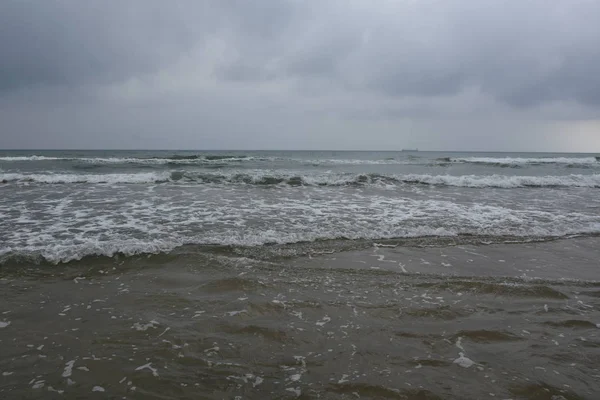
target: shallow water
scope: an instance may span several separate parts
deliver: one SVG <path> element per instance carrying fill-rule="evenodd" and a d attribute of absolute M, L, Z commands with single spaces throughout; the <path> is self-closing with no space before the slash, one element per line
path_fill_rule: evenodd
<path fill-rule="evenodd" d="M 142 398 L 171 399 L 273 398 L 510 399 L 596 399 L 600 394 L 600 283 L 598 276 L 598 237 L 526 243 L 480 245 L 467 241 L 441 244 L 433 241 L 365 243 L 346 248 L 346 242 L 247 248 L 201 247 L 187 246 L 165 255 L 86 259 L 56 266 L 17 263 L 0 268 L 0 344 L 2 348 L 0 391 L 2 398 Z"/>
<path fill-rule="evenodd" d="M 166 253 L 181 246 L 206 245 L 256 246 L 330 240 L 371 240 L 432 237 L 508 237 L 523 241 L 600 234 L 600 163 L 593 154 L 401 152 L 318 152 L 70 151 L 0 151 L 0 264 L 20 259 L 61 263 L 96 255 L 101 256 Z"/>
<path fill-rule="evenodd" d="M 547 399 L 600 399 L 600 281 L 598 256 L 600 245 L 600 162 L 591 154 L 389 152 L 0 151 L 0 398 L 114 398 L 199 399 L 246 398 Z"/>

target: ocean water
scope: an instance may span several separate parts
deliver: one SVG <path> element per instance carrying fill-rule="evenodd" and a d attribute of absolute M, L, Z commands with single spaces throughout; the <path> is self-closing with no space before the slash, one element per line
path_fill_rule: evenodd
<path fill-rule="evenodd" d="M 486 399 L 575 400 L 600 398 L 600 163 L 593 154 L 401 152 L 2 151 L 0 161 L 0 399 L 96 398 L 145 399 L 358 399 L 445 400 Z"/>
<path fill-rule="evenodd" d="M 67 262 L 89 256 L 103 256 L 164 253 L 182 246 L 254 246 L 322 241 L 375 241 L 383 239 L 454 237 L 497 241 L 512 240 L 522 241 L 551 239 L 573 235 L 594 235 L 600 233 L 600 163 L 594 154 L 395 152 L 307 152 L 81 151 L 0 151 L 0 262 L 16 259 L 29 259 L 54 263 Z"/>

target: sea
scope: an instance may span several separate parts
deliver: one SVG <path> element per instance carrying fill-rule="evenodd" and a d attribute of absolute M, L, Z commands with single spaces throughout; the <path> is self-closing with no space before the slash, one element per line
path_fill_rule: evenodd
<path fill-rule="evenodd" d="M 5 398 L 96 398 L 191 399 L 313 398 L 334 399 L 381 398 L 404 399 L 599 399 L 600 391 L 600 154 L 392 151 L 150 151 L 0 150 L 0 397 Z"/>

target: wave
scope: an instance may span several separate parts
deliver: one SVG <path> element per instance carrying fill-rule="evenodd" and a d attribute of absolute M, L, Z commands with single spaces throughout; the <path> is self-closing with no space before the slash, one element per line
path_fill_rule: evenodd
<path fill-rule="evenodd" d="M 70 243 L 55 245 L 50 248 L 24 248 L 14 249 L 10 247 L 4 248 L 0 248 L 0 265 L 9 263 L 30 262 L 48 262 L 52 264 L 67 263 L 91 256 L 112 257 L 119 255 L 130 256 L 145 254 L 155 254 L 168 253 L 178 247 L 182 246 L 183 242 L 175 239 L 169 240 L 135 240 L 131 239 L 111 242 L 102 243 L 89 241 L 85 243 L 73 244 Z"/>
<path fill-rule="evenodd" d="M 167 157 L 150 157 L 146 158 L 128 157 L 54 157 L 36 156 L 22 156 L 0 157 L 0 161 L 11 162 L 42 161 L 56 161 L 77 162 L 95 164 L 142 164 L 159 165 L 180 164 L 185 165 L 222 163 L 227 162 L 260 161 L 275 161 L 280 158 L 274 157 L 261 157 L 241 155 L 175 155 Z"/>
<path fill-rule="evenodd" d="M 353 249 L 357 247 L 373 246 L 382 241 L 394 246 L 405 243 L 433 246 L 463 243 L 467 244 L 524 243 L 550 241 L 565 238 L 595 236 L 600 234 L 600 225 L 586 229 L 563 229 L 538 233 L 508 234 L 502 231 L 497 234 L 470 232 L 461 232 L 454 229 L 417 226 L 407 229 L 400 233 L 393 233 L 383 230 L 372 230 L 368 232 L 356 232 L 352 234 L 335 234 L 331 232 L 278 232 L 272 231 L 250 232 L 244 235 L 232 233 L 204 237 L 190 238 L 171 236 L 166 239 L 144 239 L 122 238 L 117 240 L 101 241 L 94 239 L 72 242 L 66 241 L 48 246 L 5 247 L 0 249 L 0 265 L 11 263 L 38 263 L 45 262 L 53 264 L 67 263 L 89 257 L 105 257 L 168 254 L 181 247 L 220 248 L 236 249 L 281 246 L 311 246 L 344 249 Z"/>
<path fill-rule="evenodd" d="M 340 241 L 350 247 L 357 241 L 384 240 L 402 238 L 431 238 L 434 243 L 441 238 L 456 238 L 461 236 L 494 238 L 513 237 L 526 241 L 535 238 L 555 238 L 567 235 L 600 234 L 600 218 L 594 209 L 571 210 L 564 198 L 553 207 L 538 204 L 539 194 L 523 193 L 508 196 L 501 202 L 491 203 L 487 194 L 469 196 L 468 203 L 459 203 L 451 196 L 421 195 L 411 196 L 406 193 L 383 190 L 336 190 L 313 188 L 271 191 L 253 190 L 239 186 L 199 186 L 191 190 L 187 186 L 152 187 L 91 185 L 80 189 L 34 187 L 22 194 L 21 188 L 2 190 L 4 196 L 0 197 L 0 263 L 20 257 L 55 262 L 66 262 L 88 256 L 104 256 L 164 253 L 184 245 L 203 246 L 260 247 L 264 245 L 294 245 L 311 247 L 313 242 Z M 17 200 L 35 198 L 35 203 Z"/>
<path fill-rule="evenodd" d="M 426 162 L 417 158 L 413 158 L 408 160 L 401 160 L 394 158 L 386 158 L 384 159 L 375 160 L 365 159 L 324 159 L 302 160 L 297 159 L 292 161 L 300 162 L 304 164 L 316 166 L 325 166 L 348 165 L 425 165 Z"/>
<path fill-rule="evenodd" d="M 493 157 L 461 157 L 457 158 L 451 157 L 444 157 L 442 158 L 438 158 L 437 161 L 448 163 L 463 163 L 484 164 L 500 166 L 513 166 L 536 165 L 546 165 L 551 164 L 575 166 L 596 166 L 600 167 L 600 157 L 555 157 L 523 158 L 501 157 L 497 158 Z"/>
<path fill-rule="evenodd" d="M 565 187 L 600 188 L 600 174 L 586 175 L 575 174 L 560 176 L 518 176 L 496 175 L 464 175 L 458 176 L 421 174 L 391 175 L 376 174 L 324 173 L 304 174 L 289 172 L 278 172 L 262 170 L 240 172 L 216 173 L 185 171 L 173 171 L 137 173 L 87 174 L 48 174 L 6 173 L 0 174 L 0 183 L 26 184 L 30 183 L 51 184 L 142 184 L 177 183 L 216 184 L 239 184 L 272 186 L 277 185 L 300 186 L 361 186 L 374 185 L 378 186 L 395 185 L 423 185 L 477 188 L 556 188 Z"/>
<path fill-rule="evenodd" d="M 131 157 L 110 157 L 106 158 L 96 157 L 83 157 L 79 158 L 73 157 L 56 157 L 34 156 L 0 157 L 0 161 L 11 162 L 42 161 L 68 162 L 92 165 L 120 165 L 127 164 L 132 165 L 167 166 L 190 165 L 208 166 L 215 165 L 235 165 L 246 162 L 260 162 L 264 163 L 283 162 L 312 166 L 372 165 L 420 165 L 425 163 L 412 160 L 400 160 L 392 158 L 388 158 L 380 160 L 356 159 L 300 159 L 277 157 L 265 157 L 241 155 L 175 155 L 168 157 L 137 158 Z"/>
<path fill-rule="evenodd" d="M 561 176 L 517 176 L 495 175 L 484 176 L 472 175 L 455 176 L 445 175 L 410 175 L 403 178 L 402 182 L 407 183 L 474 188 L 523 188 L 566 187 L 600 188 L 600 174 L 588 175 L 578 175 L 573 174 Z"/>
<path fill-rule="evenodd" d="M 68 160 L 72 160 L 72 158 L 55 157 L 39 156 L 36 155 L 32 156 L 14 156 L 0 157 L 0 161 L 16 162 L 25 161 L 49 161 Z"/>
<path fill-rule="evenodd" d="M 11 162 L 42 161 L 59 161 L 92 164 L 107 164 L 111 165 L 126 164 L 159 165 L 192 165 L 237 164 L 245 162 L 285 162 L 315 166 L 358 165 L 421 165 L 426 162 L 417 160 L 420 158 L 413 157 L 408 160 L 401 160 L 394 158 L 387 158 L 378 160 L 364 159 L 310 159 L 263 156 L 235 155 L 174 155 L 167 157 L 151 157 L 147 158 L 125 157 L 62 157 L 28 156 L 0 157 L 0 161 Z"/>
<path fill-rule="evenodd" d="M 567 228 L 560 230 L 544 232 L 540 234 L 508 234 L 502 231 L 497 235 L 486 233 L 463 233 L 452 229 L 440 228 L 415 227 L 400 234 L 391 234 L 381 231 L 357 233 L 352 235 L 314 233 L 261 232 L 244 235 L 226 234 L 214 237 L 196 238 L 171 237 L 167 239 L 123 239 L 107 241 L 90 240 L 83 242 L 66 242 L 49 246 L 10 247 L 0 248 L 0 266 L 10 263 L 40 263 L 45 262 L 53 264 L 68 263 L 90 257 L 106 257 L 168 254 L 183 247 L 214 249 L 219 248 L 240 249 L 279 246 L 300 246 L 297 251 L 293 251 L 289 254 L 299 254 L 308 249 L 309 254 L 311 246 L 325 248 L 350 250 L 359 248 L 376 246 L 379 242 L 384 241 L 391 246 L 406 244 L 432 246 L 454 244 L 473 244 L 477 245 L 526 243 L 550 241 L 565 238 L 598 236 L 600 232 L 600 226 L 577 230 Z M 273 249 L 275 256 L 279 253 Z"/>
<path fill-rule="evenodd" d="M 0 175 L 0 183 L 31 183 L 54 184 L 63 184 L 90 183 L 94 184 L 107 183 L 111 184 L 124 183 L 134 184 L 167 182 L 171 180 L 171 173 L 167 172 L 161 173 L 133 173 L 127 174 L 123 173 L 105 174 L 62 174 L 56 173 L 42 174 L 5 173 Z"/>
<path fill-rule="evenodd" d="M 441 157 L 434 160 L 412 156 L 405 158 L 388 157 L 383 159 L 318 159 L 290 158 L 270 156 L 222 154 L 181 155 L 175 154 L 170 156 L 160 157 L 56 157 L 36 155 L 28 156 L 0 156 L 0 161 L 9 162 L 46 161 L 79 163 L 105 165 L 131 164 L 152 165 L 234 165 L 245 162 L 286 162 L 314 166 L 370 165 L 426 165 L 431 167 L 444 166 L 451 164 L 478 164 L 483 165 L 515 168 L 533 165 L 559 165 L 573 168 L 600 167 L 600 157 L 539 157 L 531 158 L 509 157 Z"/>

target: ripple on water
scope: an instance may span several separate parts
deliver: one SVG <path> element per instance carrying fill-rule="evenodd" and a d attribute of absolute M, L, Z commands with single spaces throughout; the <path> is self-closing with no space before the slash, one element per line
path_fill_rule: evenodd
<path fill-rule="evenodd" d="M 462 337 L 478 343 L 488 343 L 499 342 L 518 341 L 523 340 L 523 338 L 506 331 L 484 330 L 462 330 L 452 337 L 453 340 L 456 340 L 460 337 Z"/>
<path fill-rule="evenodd" d="M 230 278 L 227 278 L 210 281 L 203 285 L 202 290 L 211 293 L 215 293 L 237 291 L 242 291 L 240 292 L 249 291 L 265 286 L 257 280 L 253 279 L 249 279 L 238 277 L 234 277 Z"/>
<path fill-rule="evenodd" d="M 429 288 L 441 290 L 448 290 L 456 292 L 473 292 L 483 294 L 491 294 L 496 296 L 525 297 L 529 297 L 561 300 L 570 298 L 567 295 L 547 285 L 537 284 L 531 284 L 519 282 L 497 282 L 470 280 L 450 280 L 442 282 L 422 282 L 415 284 L 416 287 Z"/>
<path fill-rule="evenodd" d="M 554 321 L 550 321 L 544 322 L 544 324 L 550 326 L 558 328 L 585 329 L 598 329 L 596 324 L 585 320 L 569 319 L 570 320 Z"/>
<path fill-rule="evenodd" d="M 409 364 L 418 367 L 418 366 L 429 367 L 448 367 L 452 365 L 452 362 L 446 361 L 447 360 L 431 359 L 417 359 L 410 361 Z"/>
<path fill-rule="evenodd" d="M 567 389 L 561 389 L 543 382 L 537 383 L 518 385 L 510 387 L 509 390 L 513 395 L 530 400 L 584 400 L 585 398 L 578 395 Z"/>
<path fill-rule="evenodd" d="M 383 398 L 409 400 L 441 400 L 443 399 L 427 390 L 421 389 L 397 389 L 379 385 L 375 385 L 363 383 L 330 384 L 327 391 L 342 394 L 356 394 L 370 398 Z"/>
<path fill-rule="evenodd" d="M 252 302 L 247 305 L 248 312 L 254 316 L 269 316 L 286 315 L 287 313 L 286 308 L 281 303 L 265 302 Z"/>
<path fill-rule="evenodd" d="M 468 313 L 463 310 L 459 310 L 448 306 L 440 306 L 438 307 L 433 307 L 429 308 L 425 307 L 413 308 L 403 311 L 404 314 L 412 317 L 421 318 L 430 318 L 442 320 L 452 320 L 466 316 Z"/>
<path fill-rule="evenodd" d="M 247 325 L 233 324 L 220 324 L 220 330 L 228 334 L 241 335 L 247 335 L 258 336 L 270 341 L 273 341 L 282 343 L 293 342 L 293 338 L 284 331 L 279 329 L 274 329 L 269 327 L 252 324 Z"/>

